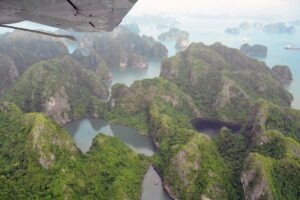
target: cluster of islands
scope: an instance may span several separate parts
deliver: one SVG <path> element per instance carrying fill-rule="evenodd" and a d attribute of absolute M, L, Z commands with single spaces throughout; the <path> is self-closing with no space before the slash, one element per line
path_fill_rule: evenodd
<path fill-rule="evenodd" d="M 228 47 L 220 43 L 209 45 L 201 43 L 190 43 L 188 32 L 172 27 L 166 32 L 162 32 L 157 39 L 150 36 L 141 36 L 138 25 L 129 24 L 118 27 L 111 33 L 85 33 L 77 35 L 78 41 L 75 45 L 69 41 L 16 31 L 0 35 L 0 164 L 0 199 L 76 199 L 147 200 L 152 198 L 189 200 L 190 199 L 211 200 L 234 199 L 257 200 L 261 199 L 276 200 L 288 199 L 295 200 L 299 199 L 300 171 L 300 111 L 290 107 L 293 97 L 284 87 L 285 83 L 292 81 L 292 74 L 288 66 L 277 65 L 272 68 L 254 58 L 267 56 L 267 50 L 264 46 L 244 44 L 240 50 Z M 113 78 L 111 72 L 112 68 L 147 68 L 151 60 L 161 60 L 161 71 L 159 77 L 137 81 L 130 86 L 122 84 L 111 84 Z M 282 31 L 291 32 L 292 28 L 271 24 L 264 25 L 254 24 L 263 30 L 275 32 Z M 176 48 L 180 51 L 174 56 L 168 58 L 168 50 L 160 41 L 176 40 Z M 70 53 L 67 46 L 76 45 L 75 51 Z M 238 28 L 247 29 L 249 25 L 244 23 Z M 164 19 L 173 26 L 175 21 Z M 162 24 L 157 24 L 158 28 L 165 28 Z M 147 17 L 138 19 L 147 21 Z"/>
<path fill-rule="evenodd" d="M 262 31 L 266 33 L 288 34 L 294 34 L 296 31 L 296 27 L 297 23 L 296 21 L 289 24 L 287 24 L 283 22 L 271 23 L 264 24 L 259 22 L 252 23 L 248 22 L 243 22 L 237 27 L 228 27 L 225 31 L 226 33 L 231 34 L 238 34 L 242 31 L 248 31 L 253 30 L 258 31 Z"/>

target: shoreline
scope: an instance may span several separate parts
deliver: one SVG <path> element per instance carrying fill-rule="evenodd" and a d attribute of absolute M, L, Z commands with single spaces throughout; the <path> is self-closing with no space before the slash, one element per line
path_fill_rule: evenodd
<path fill-rule="evenodd" d="M 158 169 L 155 165 L 151 164 L 149 167 L 150 169 L 151 165 L 156 172 L 160 178 L 161 179 L 162 187 L 163 189 L 170 199 L 174 200 L 178 200 L 178 199 L 175 195 L 171 190 L 170 186 L 167 184 L 162 175 Z"/>

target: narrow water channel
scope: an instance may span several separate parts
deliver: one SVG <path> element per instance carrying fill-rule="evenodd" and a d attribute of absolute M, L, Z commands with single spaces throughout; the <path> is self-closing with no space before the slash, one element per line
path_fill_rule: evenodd
<path fill-rule="evenodd" d="M 146 174 L 145 175 L 143 182 L 143 188 L 141 198 L 141 200 L 172 200 L 166 193 L 163 188 L 161 179 L 155 169 L 151 166 L 150 167 Z"/>

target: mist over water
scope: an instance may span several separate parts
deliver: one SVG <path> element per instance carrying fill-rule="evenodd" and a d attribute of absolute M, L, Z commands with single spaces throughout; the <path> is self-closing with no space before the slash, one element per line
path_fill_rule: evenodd
<path fill-rule="evenodd" d="M 275 21 L 269 21 L 238 18 L 227 18 L 223 19 L 207 18 L 183 16 L 181 15 L 176 18 L 179 22 L 178 28 L 189 32 L 190 36 L 190 42 L 202 42 L 208 45 L 219 42 L 230 47 L 239 49 L 245 40 L 250 44 L 260 44 L 268 46 L 268 56 L 264 59 L 260 60 L 264 62 L 271 68 L 276 65 L 288 65 L 292 72 L 294 79 L 291 84 L 286 87 L 292 94 L 294 98 L 292 105 L 293 108 L 300 109 L 300 51 L 291 51 L 283 49 L 287 45 L 291 45 L 295 47 L 300 47 L 300 26 L 296 26 L 296 34 L 290 34 L 266 33 L 260 30 L 241 31 L 239 35 L 226 34 L 225 29 L 229 27 L 238 27 L 240 23 L 246 21 L 252 24 L 256 22 L 259 22 L 264 24 L 277 22 Z M 155 27 L 147 26 L 140 26 L 141 34 L 151 33 L 153 37 L 157 38 L 159 34 L 168 30 L 169 29 L 159 30 L 155 30 Z M 169 57 L 174 56 L 177 52 L 175 49 L 175 42 L 169 41 L 165 42 L 161 42 L 169 49 Z"/>

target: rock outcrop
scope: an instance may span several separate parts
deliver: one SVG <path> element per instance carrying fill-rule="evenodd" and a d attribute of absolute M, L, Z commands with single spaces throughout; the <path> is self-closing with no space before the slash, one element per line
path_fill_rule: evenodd
<path fill-rule="evenodd" d="M 14 102 L 26 112 L 43 112 L 52 117 L 58 123 L 63 124 L 71 120 L 76 119 L 82 116 L 96 116 L 96 106 L 101 100 L 105 100 L 108 98 L 109 94 L 108 90 L 100 76 L 98 76 L 92 71 L 85 68 L 69 56 L 63 58 L 44 61 L 33 65 L 21 75 L 19 81 L 10 88 L 5 94 L 4 99 Z"/>
<path fill-rule="evenodd" d="M 216 117 L 227 121 L 246 120 L 250 112 L 254 102 L 259 98 L 264 98 L 280 105 L 290 106 L 292 99 L 291 95 L 283 88 L 281 83 L 269 68 L 263 63 L 245 56 L 238 50 L 226 47 L 219 43 L 208 46 L 201 43 L 195 44 L 190 45 L 186 51 L 179 53 L 175 56 L 163 61 L 161 68 L 161 77 L 165 78 L 175 83 L 185 92 L 191 96 L 202 113 L 208 117 Z"/>
<path fill-rule="evenodd" d="M 228 185 L 224 185 L 223 179 L 226 179 L 225 164 L 221 157 L 217 152 L 216 146 L 213 143 L 208 137 L 201 134 L 195 134 L 187 144 L 185 145 L 172 157 L 164 177 L 166 183 L 178 199 L 228 199 L 228 194 L 225 188 L 230 186 Z M 201 198 L 198 197 L 201 193 Z"/>
<path fill-rule="evenodd" d="M 296 31 L 296 27 L 294 26 L 288 26 L 284 23 L 272 23 L 264 25 L 263 30 L 264 32 L 271 33 L 281 33 L 294 34 Z"/>
<path fill-rule="evenodd" d="M 168 51 L 167 51 L 166 47 L 156 41 L 151 37 L 145 36 L 141 37 L 137 34 L 130 32 L 122 30 L 116 30 L 108 36 L 95 38 L 93 45 L 93 47 L 98 54 L 104 59 L 108 67 L 127 67 L 144 68 L 148 66 L 148 61 L 154 59 L 161 59 L 167 56 Z"/>
<path fill-rule="evenodd" d="M 102 59 L 105 63 L 108 68 L 118 67 L 139 68 L 147 68 L 149 61 L 154 60 L 159 60 L 168 56 L 168 50 L 164 45 L 157 41 L 153 37 L 145 36 L 146 35 L 140 36 L 137 32 L 137 25 L 125 24 L 127 25 L 122 25 L 114 30 L 113 32 L 107 33 L 79 33 L 73 32 L 69 33 L 77 38 L 78 40 L 77 44 L 78 48 L 73 54 L 74 58 L 78 57 L 79 58 L 82 54 L 89 59 L 95 64 L 96 60 Z M 66 39 L 65 43 L 70 43 Z M 95 56 L 99 57 L 96 59 Z"/>
<path fill-rule="evenodd" d="M 81 49 L 76 49 L 71 56 L 72 56 L 72 58 L 78 62 L 84 67 L 90 70 L 95 72 L 98 76 L 100 76 L 102 80 L 110 82 L 112 81 L 112 75 L 104 60 L 92 49 L 89 53 L 88 55 L 85 55 L 83 50 Z"/>
<path fill-rule="evenodd" d="M 241 183 L 243 184 L 244 194 L 244 199 L 248 200 L 271 199 L 280 199 L 284 198 L 291 199 L 297 199 L 297 190 L 295 186 L 300 184 L 300 167 L 299 163 L 300 151 L 300 137 L 299 133 L 300 127 L 300 112 L 287 107 L 281 107 L 266 101 L 260 100 L 256 105 L 249 121 L 245 127 L 244 132 L 246 134 L 248 142 L 248 150 L 250 153 L 245 160 L 243 169 L 241 173 Z"/>
<path fill-rule="evenodd" d="M 42 36 L 36 34 L 26 33 L 19 31 L 14 32 L 5 34 L 1 36 L 0 47 L 0 53 L 9 56 L 14 63 L 17 68 L 19 74 L 21 74 L 29 67 L 35 63 L 38 62 L 49 59 L 62 57 L 68 54 L 68 51 L 66 47 L 62 42 L 54 40 L 48 37 Z"/>
<path fill-rule="evenodd" d="M 273 67 L 272 70 L 277 76 L 282 83 L 287 83 L 287 84 L 291 82 L 293 80 L 293 76 L 291 71 L 289 67 L 285 65 L 277 65 Z"/>
<path fill-rule="evenodd" d="M 243 44 L 242 46 L 241 44 L 240 50 L 245 54 L 250 57 L 259 58 L 263 58 L 267 57 L 268 52 L 268 48 L 266 46 L 258 44 L 252 46 L 248 44 Z"/>
<path fill-rule="evenodd" d="M 8 88 L 17 80 L 18 76 L 19 76 L 18 71 L 14 63 L 8 56 L 1 54 L 0 55 L 0 98 Z"/>
<path fill-rule="evenodd" d="M 269 182 L 268 177 L 270 175 L 268 169 L 268 158 L 264 158 L 264 157 L 258 154 L 250 154 L 246 160 L 245 163 L 245 167 L 241 175 L 241 182 L 243 185 L 244 192 L 244 196 L 245 200 L 258 200 L 264 198 L 262 199 L 272 200 L 274 199 L 272 195 L 271 187 L 270 186 L 271 182 Z"/>
<path fill-rule="evenodd" d="M 0 199 L 44 199 L 45 197 L 63 199 L 75 199 L 80 196 L 89 199 L 105 199 L 109 200 L 124 199 L 139 199 L 140 197 L 142 180 L 148 165 L 147 161 L 141 158 L 121 141 L 114 137 L 110 137 L 99 134 L 94 140 L 90 151 L 85 154 L 80 153 L 69 133 L 63 128 L 41 113 L 30 113 L 24 114 L 13 104 L 6 102 L 0 102 L 0 155 L 1 165 L 6 167 L 1 170 L 0 183 Z"/>
<path fill-rule="evenodd" d="M 164 41 L 168 40 L 172 40 L 176 41 L 181 38 L 189 38 L 189 33 L 185 31 L 175 28 L 171 28 L 168 32 L 160 34 L 158 37 L 158 39 Z"/>
<path fill-rule="evenodd" d="M 189 39 L 187 38 L 181 37 L 177 39 L 175 46 L 176 49 L 180 51 L 184 50 L 188 47 L 189 43 Z"/>

